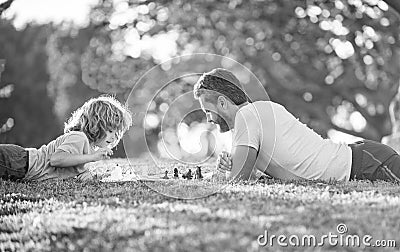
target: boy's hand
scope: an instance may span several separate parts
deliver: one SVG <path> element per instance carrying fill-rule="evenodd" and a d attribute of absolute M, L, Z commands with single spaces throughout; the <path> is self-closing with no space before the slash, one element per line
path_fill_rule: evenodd
<path fill-rule="evenodd" d="M 92 180 L 94 179 L 94 173 L 93 175 L 90 171 L 86 170 L 86 171 L 76 176 L 77 178 L 78 179 L 83 181 Z"/>
<path fill-rule="evenodd" d="M 232 167 L 232 159 L 231 154 L 225 151 L 224 151 L 220 153 L 217 160 L 217 170 L 221 172 L 231 171 Z"/>
<path fill-rule="evenodd" d="M 107 148 L 100 148 L 92 154 L 93 158 L 93 161 L 97 161 L 106 159 L 110 159 L 110 156 L 113 155 L 113 151 L 111 149 Z"/>
<path fill-rule="evenodd" d="M 77 179 L 84 181 L 93 180 L 98 180 L 100 181 L 105 178 L 109 176 L 109 174 L 95 174 L 87 170 L 88 171 L 86 171 L 82 173 L 77 176 Z"/>

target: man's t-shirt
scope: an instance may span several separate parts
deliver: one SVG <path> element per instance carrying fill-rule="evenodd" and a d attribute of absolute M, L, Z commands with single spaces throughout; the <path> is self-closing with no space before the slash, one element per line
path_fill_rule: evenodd
<path fill-rule="evenodd" d="M 268 101 L 258 101 L 244 106 L 240 108 L 236 115 L 233 136 L 233 147 L 242 145 L 252 147 L 257 150 L 258 154 L 256 162 L 256 168 L 276 178 L 285 179 L 296 179 L 300 178 L 309 179 L 321 179 L 325 180 L 334 179 L 347 181 L 350 177 L 352 152 L 350 147 L 346 144 L 341 144 L 335 143 L 329 139 L 324 139 L 319 135 L 302 123 L 290 113 L 282 105 Z"/>
<path fill-rule="evenodd" d="M 94 151 L 89 142 L 88 138 L 83 132 L 77 131 L 72 131 L 60 136 L 46 145 L 41 146 L 39 149 L 31 148 L 26 148 L 29 152 L 29 168 L 23 180 L 30 180 L 39 181 L 57 178 L 63 179 L 77 176 L 82 179 L 88 178 L 88 171 L 85 169 L 83 164 L 81 165 L 70 167 L 54 167 L 50 165 L 50 158 L 53 153 L 59 150 L 72 154 L 90 154 Z"/>

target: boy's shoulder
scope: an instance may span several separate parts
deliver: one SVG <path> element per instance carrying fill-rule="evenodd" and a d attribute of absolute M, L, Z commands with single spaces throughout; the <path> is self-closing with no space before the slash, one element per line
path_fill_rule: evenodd
<path fill-rule="evenodd" d="M 85 133 L 84 133 L 80 131 L 72 131 L 65 133 L 57 138 L 60 138 L 64 140 L 67 138 L 69 139 L 71 138 L 76 139 L 80 139 L 84 141 L 89 141 L 88 138 Z"/>
<path fill-rule="evenodd" d="M 81 131 L 70 131 L 64 134 L 65 135 L 73 135 L 82 136 L 86 138 L 87 138 L 86 134 Z"/>
<path fill-rule="evenodd" d="M 73 148 L 81 150 L 93 151 L 93 147 L 92 147 L 88 138 L 85 133 L 84 133 L 80 131 L 71 131 L 66 133 L 65 133 L 57 138 L 55 141 L 55 146 L 60 149 L 60 148 L 65 150 L 63 151 L 65 151 L 70 148 Z"/>

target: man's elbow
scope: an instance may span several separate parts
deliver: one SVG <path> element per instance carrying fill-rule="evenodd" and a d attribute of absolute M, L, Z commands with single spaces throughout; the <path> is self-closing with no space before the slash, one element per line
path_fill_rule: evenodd
<path fill-rule="evenodd" d="M 228 181 L 236 182 L 245 181 L 249 180 L 249 176 L 246 176 L 246 174 L 240 173 L 241 172 L 237 173 L 230 172 L 227 176 L 228 177 L 226 177 Z"/>

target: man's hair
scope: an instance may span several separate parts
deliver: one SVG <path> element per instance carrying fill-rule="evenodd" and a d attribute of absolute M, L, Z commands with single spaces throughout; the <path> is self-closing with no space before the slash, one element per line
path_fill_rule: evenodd
<path fill-rule="evenodd" d="M 203 94 L 208 94 L 207 100 L 215 103 L 220 95 L 224 95 L 226 97 L 231 101 L 237 105 L 240 105 L 250 100 L 249 99 L 241 87 L 240 81 L 236 78 L 234 74 L 229 71 L 225 69 L 220 68 L 216 68 L 207 73 L 205 73 L 201 76 L 197 82 L 194 87 L 194 96 L 197 100 Z"/>
<path fill-rule="evenodd" d="M 74 112 L 67 122 L 65 123 L 64 134 L 73 131 L 81 131 L 85 133 L 91 143 L 94 143 L 101 140 L 106 136 L 106 132 L 116 130 L 117 135 L 117 139 L 113 146 L 116 146 L 121 139 L 123 135 L 132 125 L 132 118 L 130 110 L 113 97 L 109 96 L 101 96 L 96 98 L 92 98 Z"/>

